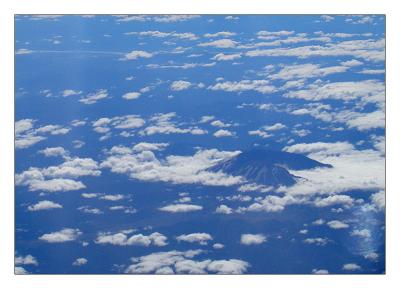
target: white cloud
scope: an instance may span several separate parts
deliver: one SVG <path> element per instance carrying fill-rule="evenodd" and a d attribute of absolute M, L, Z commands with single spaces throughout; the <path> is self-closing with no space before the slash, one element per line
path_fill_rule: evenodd
<path fill-rule="evenodd" d="M 101 174 L 97 162 L 89 158 L 71 158 L 67 157 L 63 163 L 57 166 L 52 166 L 45 168 L 41 168 L 31 167 L 27 170 L 15 175 L 15 181 L 16 185 L 28 186 L 30 191 L 42 190 L 50 192 L 76 190 L 85 188 L 84 184 L 78 181 L 72 180 L 72 179 L 84 176 L 98 176 Z"/>
<path fill-rule="evenodd" d="M 113 195 L 105 195 L 99 198 L 101 199 L 109 201 L 117 201 L 122 200 L 126 197 L 124 195 L 120 194 L 117 194 Z"/>
<path fill-rule="evenodd" d="M 310 244 L 320 246 L 324 246 L 328 244 L 329 240 L 330 239 L 325 238 L 317 237 L 315 238 L 308 238 L 303 241 L 306 244 Z"/>
<path fill-rule="evenodd" d="M 342 205 L 347 206 L 349 207 L 353 205 L 354 201 L 354 199 L 349 196 L 345 195 L 334 195 L 323 198 L 319 198 L 319 197 L 315 199 L 314 204 L 317 207 L 325 207 L 337 205 Z"/>
<path fill-rule="evenodd" d="M 242 234 L 241 236 L 240 243 L 244 245 L 258 245 L 263 243 L 267 241 L 267 238 L 262 234 Z"/>
<path fill-rule="evenodd" d="M 348 70 L 348 66 L 340 66 L 322 67 L 317 64 L 313 64 L 288 65 L 283 68 L 277 73 L 269 76 L 270 79 L 275 79 L 290 80 L 295 79 L 310 78 L 323 77 L 331 74 L 344 72 Z"/>
<path fill-rule="evenodd" d="M 350 271 L 354 271 L 361 270 L 361 267 L 358 265 L 354 263 L 346 263 L 348 264 L 344 264 L 342 268 L 343 270 Z"/>
<path fill-rule="evenodd" d="M 285 97 L 292 98 L 298 98 L 313 101 L 317 101 L 327 99 L 331 99 L 347 101 L 354 100 L 360 100 L 367 103 L 383 103 L 385 98 L 385 87 L 383 82 L 375 80 L 364 80 L 362 81 L 358 81 L 336 82 L 319 85 L 311 85 L 309 89 L 294 91 L 290 91 L 284 94 Z"/>
<path fill-rule="evenodd" d="M 39 237 L 39 240 L 45 241 L 49 243 L 60 243 L 65 242 L 74 241 L 83 233 L 78 229 L 76 229 L 66 228 L 59 231 L 46 234 L 43 235 Z"/>
<path fill-rule="evenodd" d="M 176 117 L 176 112 L 169 113 L 159 113 L 152 116 L 149 120 L 153 123 L 139 132 L 140 135 L 168 134 L 189 134 L 198 135 L 207 134 L 207 131 L 196 127 L 191 127 L 183 128 L 178 124 L 172 119 Z"/>
<path fill-rule="evenodd" d="M 385 69 L 364 69 L 359 72 L 359 73 L 364 74 L 372 75 L 379 74 L 385 74 Z"/>
<path fill-rule="evenodd" d="M 263 138 L 268 138 L 273 136 L 273 135 L 266 132 L 262 129 L 258 129 L 256 130 L 252 130 L 248 131 L 248 134 L 251 135 L 255 135 L 259 136 Z"/>
<path fill-rule="evenodd" d="M 215 119 L 215 116 L 202 116 L 199 122 L 202 123 L 207 123 Z"/>
<path fill-rule="evenodd" d="M 128 32 L 123 34 L 127 35 L 131 35 L 148 36 L 152 37 L 161 38 L 172 37 L 181 39 L 194 40 L 198 39 L 198 38 L 195 34 L 186 32 L 186 33 L 167 32 L 153 31 L 143 31 L 139 32 Z"/>
<path fill-rule="evenodd" d="M 29 185 L 29 190 L 32 191 L 39 191 L 39 190 L 48 192 L 69 191 L 82 189 L 87 187 L 82 183 L 83 182 L 67 179 L 53 179 L 49 180 L 33 180 Z"/>
<path fill-rule="evenodd" d="M 123 60 L 135 60 L 139 58 L 150 58 L 154 55 L 153 54 L 145 51 L 135 50 L 125 54 Z"/>
<path fill-rule="evenodd" d="M 15 140 L 15 145 L 16 149 L 21 149 L 30 147 L 39 142 L 46 139 L 46 138 L 42 136 L 27 135 L 23 137 Z"/>
<path fill-rule="evenodd" d="M 95 198 L 99 195 L 95 193 L 83 193 L 80 195 L 84 198 L 89 198 L 89 199 L 91 198 Z"/>
<path fill-rule="evenodd" d="M 170 85 L 171 90 L 178 91 L 185 90 L 189 88 L 192 84 L 191 83 L 187 81 L 179 80 L 180 81 L 175 81 Z"/>
<path fill-rule="evenodd" d="M 16 149 L 28 148 L 32 146 L 37 143 L 46 139 L 45 134 L 58 135 L 67 134 L 70 130 L 70 128 L 59 126 L 61 125 L 48 125 L 37 128 L 34 128 L 34 124 L 37 120 L 29 119 L 23 119 L 15 122 L 15 145 Z"/>
<path fill-rule="evenodd" d="M 207 245 L 207 242 L 213 240 L 212 236 L 210 234 L 204 233 L 193 233 L 191 234 L 184 235 L 186 234 L 184 234 L 177 237 L 176 238 L 177 241 L 182 241 L 192 243 L 198 243 L 201 245 Z"/>
<path fill-rule="evenodd" d="M 16 52 L 15 50 L 15 55 L 24 55 L 33 53 L 34 51 L 28 49 L 22 48 L 20 50 L 19 48 Z"/>
<path fill-rule="evenodd" d="M 82 212 L 88 214 L 99 215 L 104 213 L 103 211 L 97 208 L 94 208 L 90 206 L 80 206 L 82 207 L 78 207 L 77 209 Z"/>
<path fill-rule="evenodd" d="M 214 185 L 229 186 L 243 182 L 242 178 L 230 176 L 220 172 L 213 172 L 206 170 L 221 161 L 233 157 L 241 152 L 236 152 L 219 151 L 215 149 L 210 150 L 199 150 L 192 156 L 182 156 L 170 155 L 164 159 L 158 159 L 153 152 L 149 151 L 117 153 L 112 153 L 106 160 L 101 163 L 101 168 L 110 168 L 112 172 L 129 175 L 132 179 L 138 179 L 143 181 L 170 182 L 178 184 L 183 184 L 187 183 L 192 184 L 196 183 L 207 185 Z"/>
<path fill-rule="evenodd" d="M 165 212 L 174 213 L 181 213 L 197 211 L 202 210 L 203 208 L 202 206 L 189 204 L 171 204 L 173 205 L 168 205 L 160 208 L 158 209 Z"/>
<path fill-rule="evenodd" d="M 235 133 L 224 129 L 219 129 L 221 130 L 216 131 L 213 135 L 218 138 L 221 137 L 231 137 L 235 136 Z"/>
<path fill-rule="evenodd" d="M 330 228 L 335 229 L 344 229 L 349 228 L 349 225 L 341 221 L 337 220 L 334 220 L 327 222 L 327 224 Z"/>
<path fill-rule="evenodd" d="M 372 203 L 378 210 L 383 211 L 385 210 L 385 192 L 384 190 L 380 190 L 379 192 L 372 194 L 370 198 L 371 198 Z"/>
<path fill-rule="evenodd" d="M 44 149 L 39 151 L 39 152 L 47 157 L 54 156 L 65 156 L 69 153 L 62 147 L 48 147 Z"/>
<path fill-rule="evenodd" d="M 62 96 L 65 97 L 78 95 L 82 94 L 82 91 L 73 90 L 71 89 L 65 89 L 67 90 L 63 90 L 61 93 Z"/>
<path fill-rule="evenodd" d="M 215 212 L 221 214 L 229 214 L 233 213 L 233 212 L 232 208 L 229 207 L 225 205 L 220 205 L 220 206 L 216 208 Z"/>
<path fill-rule="evenodd" d="M 313 269 L 312 272 L 312 274 L 322 275 L 327 274 L 329 274 L 329 271 L 325 269 Z"/>
<path fill-rule="evenodd" d="M 133 150 L 138 152 L 147 151 L 145 150 L 154 151 L 160 151 L 165 149 L 169 144 L 167 143 L 153 143 L 141 142 L 135 145 L 134 144 Z"/>
<path fill-rule="evenodd" d="M 217 83 L 213 86 L 209 86 L 208 89 L 215 90 L 221 90 L 231 92 L 236 92 L 251 91 L 253 90 L 264 94 L 276 92 L 276 88 L 268 83 L 270 82 L 266 80 L 242 80 L 238 82 L 236 82 L 226 81 Z"/>
<path fill-rule="evenodd" d="M 157 274 L 170 274 L 174 273 L 183 274 L 204 274 L 209 272 L 221 274 L 243 274 L 251 264 L 244 261 L 236 259 L 224 260 L 212 260 L 208 259 L 201 261 L 190 260 L 194 257 L 202 253 L 202 250 L 189 250 L 187 251 L 173 251 L 152 253 L 152 254 L 131 259 L 133 264 L 126 268 L 125 273 L 144 274 L 154 273 Z"/>
<path fill-rule="evenodd" d="M 40 201 L 37 203 L 33 205 L 28 206 L 28 210 L 31 211 L 49 210 L 52 209 L 60 209 L 64 207 L 62 205 L 51 201 L 45 200 L 44 201 Z"/>
<path fill-rule="evenodd" d="M 204 34 L 204 37 L 208 38 L 225 37 L 235 36 L 236 34 L 237 33 L 226 31 L 219 31 L 221 32 L 212 33 L 208 33 Z"/>
<path fill-rule="evenodd" d="M 211 59 L 218 61 L 229 61 L 241 58 L 241 53 L 230 54 L 218 53 Z"/>
<path fill-rule="evenodd" d="M 87 96 L 80 99 L 79 102 L 83 103 L 88 105 L 93 104 L 100 100 L 108 97 L 108 91 L 105 89 L 100 89 L 95 92 L 87 95 Z"/>
<path fill-rule="evenodd" d="M 143 246 L 147 247 L 151 245 L 160 247 L 161 246 L 167 246 L 167 237 L 160 233 L 156 232 L 149 235 L 137 234 L 131 236 L 127 236 L 128 232 L 120 232 L 115 234 L 107 233 L 99 233 L 95 241 L 96 244 L 107 244 L 121 246 Z"/>
<path fill-rule="evenodd" d="M 245 56 L 254 57 L 260 56 L 269 57 L 280 57 L 284 56 L 301 58 L 331 56 L 349 56 L 357 58 L 360 58 L 371 61 L 384 61 L 385 57 L 385 39 L 367 39 L 365 40 L 351 40 L 334 43 L 328 43 L 324 46 L 318 45 L 302 46 L 290 48 L 291 47 L 278 48 L 262 50 L 252 50 L 247 52 Z"/>
<path fill-rule="evenodd" d="M 213 126 L 222 128 L 226 127 L 230 127 L 231 125 L 232 124 L 227 124 L 219 120 L 215 120 L 210 123 Z"/>
<path fill-rule="evenodd" d="M 141 93 L 137 92 L 130 92 L 126 93 L 121 97 L 127 100 L 131 100 L 138 99 L 140 97 Z"/>
<path fill-rule="evenodd" d="M 213 41 L 209 42 L 206 42 L 198 44 L 198 46 L 207 47 L 209 46 L 219 48 L 232 48 L 236 47 L 237 43 L 237 42 L 230 39 L 221 39 Z"/>
<path fill-rule="evenodd" d="M 225 246 L 223 244 L 219 243 L 215 243 L 214 245 L 213 243 L 213 248 L 216 249 L 223 249 Z"/>
<path fill-rule="evenodd" d="M 29 274 L 31 273 L 24 268 L 20 266 L 15 266 L 14 271 L 15 274 L 18 275 L 24 275 Z"/>
<path fill-rule="evenodd" d="M 344 66 L 353 67 L 361 65 L 363 65 L 363 61 L 362 63 L 361 61 L 354 59 L 346 61 L 339 63 Z"/>
<path fill-rule="evenodd" d="M 84 258 L 80 257 L 82 258 L 78 258 L 71 264 L 74 266 L 82 266 L 86 264 L 87 264 L 88 260 L 85 258 Z"/>
<path fill-rule="evenodd" d="M 264 130 L 269 131 L 273 131 L 280 130 L 286 128 L 286 125 L 285 125 L 281 123 L 275 123 L 274 125 L 266 126 L 263 127 Z"/>
<path fill-rule="evenodd" d="M 22 256 L 16 256 L 15 259 L 15 265 L 31 265 L 38 266 L 38 262 L 36 258 L 33 256 L 29 254 L 30 255 Z"/>
<path fill-rule="evenodd" d="M 351 236 L 355 236 L 363 238 L 371 238 L 371 231 L 368 229 L 357 229 L 353 230 L 350 234 Z"/>
<path fill-rule="evenodd" d="M 283 210 L 284 210 L 287 205 L 300 204 L 304 203 L 308 200 L 307 199 L 295 197 L 288 195 L 286 195 L 282 197 L 272 195 L 268 195 L 263 199 L 261 198 L 257 200 L 257 202 L 252 204 L 246 208 L 241 207 L 238 212 L 243 212 L 247 211 L 254 212 L 279 212 Z"/>
<path fill-rule="evenodd" d="M 306 170 L 298 171 L 290 170 L 291 173 L 302 178 L 294 186 L 281 189 L 289 194 L 334 194 L 356 189 L 369 190 L 383 189 L 385 185 L 384 164 L 385 160 L 380 151 L 370 149 L 360 150 L 356 150 L 353 145 L 347 142 L 326 143 L 320 142 L 307 144 L 297 144 L 283 148 L 288 152 L 308 154 L 307 156 L 320 162 L 332 165 L 332 168 L 319 168 L 311 170 Z M 334 196 L 329 196 L 333 201 Z"/>

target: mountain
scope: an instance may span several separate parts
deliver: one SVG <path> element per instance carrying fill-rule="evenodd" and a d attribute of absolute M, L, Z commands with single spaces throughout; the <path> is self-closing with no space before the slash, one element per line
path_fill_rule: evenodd
<path fill-rule="evenodd" d="M 275 186 L 283 185 L 288 186 L 293 185 L 298 178 L 287 170 L 300 170 L 311 169 L 321 167 L 333 167 L 328 164 L 324 164 L 299 154 L 278 151 L 274 151 L 263 149 L 251 149 L 253 150 L 246 151 L 228 160 L 226 160 L 210 168 L 211 171 L 222 171 L 228 174 L 236 176 L 243 176 L 249 181 L 264 185 Z"/>

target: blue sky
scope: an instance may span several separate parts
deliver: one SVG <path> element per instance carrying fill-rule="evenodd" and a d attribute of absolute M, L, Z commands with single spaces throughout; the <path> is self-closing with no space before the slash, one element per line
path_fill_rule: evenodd
<path fill-rule="evenodd" d="M 324 15 L 302 16 L 206 16 L 188 15 L 80 16 L 17 15 L 15 19 L 16 183 L 16 273 L 34 273 L 258 274 L 380 274 L 385 272 L 385 18 L 379 15 L 331 16 Z M 273 163 L 295 180 L 294 185 L 282 182 L 272 186 L 229 170 L 217 170 L 213 167 L 251 154 L 251 169 L 258 169 L 259 159 L 270 159 L 280 151 L 290 153 L 287 158 L 296 158 L 296 153 L 329 166 L 306 167 L 285 165 L 286 158 Z M 236 160 L 238 171 L 249 169 Z"/>

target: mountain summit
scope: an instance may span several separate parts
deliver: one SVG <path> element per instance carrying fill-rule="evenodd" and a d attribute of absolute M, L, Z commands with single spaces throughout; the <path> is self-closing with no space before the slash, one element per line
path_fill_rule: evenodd
<path fill-rule="evenodd" d="M 283 185 L 288 186 L 295 184 L 297 177 L 289 172 L 288 170 L 300 170 L 311 169 L 321 167 L 333 167 L 328 164 L 324 164 L 299 154 L 261 149 L 253 149 L 244 152 L 228 160 L 226 160 L 212 167 L 210 170 L 215 171 L 222 171 L 228 174 L 236 176 L 241 176 L 245 178 L 249 181 L 264 185 L 277 186 Z"/>

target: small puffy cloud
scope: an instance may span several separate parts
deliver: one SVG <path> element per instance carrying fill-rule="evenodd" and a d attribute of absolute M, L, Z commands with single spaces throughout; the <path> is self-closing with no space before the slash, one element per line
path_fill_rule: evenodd
<path fill-rule="evenodd" d="M 235 133 L 224 129 L 219 129 L 221 130 L 216 131 L 213 135 L 218 138 L 221 137 L 231 137 L 235 136 Z"/>
<path fill-rule="evenodd" d="M 345 195 L 334 195 L 324 198 L 316 198 L 315 202 L 314 200 L 314 205 L 317 207 L 326 207 L 330 206 L 339 205 L 352 206 L 354 202 L 354 199 L 349 196 Z"/>
<path fill-rule="evenodd" d="M 351 236 L 355 236 L 363 238 L 371 238 L 371 231 L 368 229 L 357 229 L 353 230 L 350 234 Z"/>
<path fill-rule="evenodd" d="M 250 266 L 250 264 L 244 261 L 238 259 L 220 260 L 212 260 L 208 259 L 201 261 L 195 261 L 191 259 L 204 252 L 201 250 L 178 251 L 174 250 L 175 251 L 162 252 L 158 252 L 136 258 L 132 258 L 132 264 L 126 268 L 125 273 L 142 274 L 147 274 L 151 273 L 160 274 L 170 274 L 174 273 L 183 274 L 205 274 L 209 272 L 220 274 L 244 274 Z"/>
<path fill-rule="evenodd" d="M 213 126 L 222 128 L 226 127 L 230 127 L 231 125 L 232 124 L 227 124 L 219 120 L 215 120 L 210 123 Z"/>
<path fill-rule="evenodd" d="M 83 265 L 87 264 L 88 260 L 85 258 L 78 258 L 71 264 L 74 266 L 83 266 Z"/>
<path fill-rule="evenodd" d="M 44 149 L 39 151 L 39 152 L 47 157 L 54 156 L 65 156 L 69 153 L 62 147 L 48 147 Z"/>
<path fill-rule="evenodd" d="M 60 243 L 74 241 L 83 233 L 78 229 L 77 229 L 66 228 L 59 231 L 46 234 L 43 235 L 39 237 L 39 241 L 40 240 L 50 243 Z"/>
<path fill-rule="evenodd" d="M 69 179 L 55 178 L 57 179 L 43 180 L 33 180 L 29 185 L 29 190 L 32 191 L 38 191 L 40 190 L 48 192 L 68 191 L 79 190 L 87 187 L 82 183 L 82 182 Z"/>
<path fill-rule="evenodd" d="M 167 143 L 153 143 L 141 142 L 134 145 L 133 150 L 139 152 L 146 151 L 160 151 L 165 149 L 169 144 Z"/>
<path fill-rule="evenodd" d="M 100 198 L 100 199 L 110 201 L 117 201 L 122 200 L 126 197 L 124 195 L 120 194 L 116 194 L 114 195 L 105 195 L 101 197 Z"/>
<path fill-rule="evenodd" d="M 292 98 L 298 98 L 312 101 L 316 101 L 328 99 L 347 101 L 354 100 L 361 100 L 365 102 L 379 103 L 384 101 L 385 97 L 385 86 L 383 82 L 376 80 L 364 80 L 362 81 L 336 82 L 328 83 L 321 85 L 312 86 L 310 89 L 304 90 L 290 91 L 284 94 L 285 97 Z"/>
<path fill-rule="evenodd" d="M 140 97 L 141 93 L 137 92 L 130 92 L 126 93 L 121 97 L 127 100 L 131 100 L 138 99 Z"/>
<path fill-rule="evenodd" d="M 330 228 L 335 229 L 344 229 L 349 228 L 349 225 L 345 223 L 338 220 L 334 220 L 327 222 L 327 224 Z"/>
<path fill-rule="evenodd" d="M 312 274 L 322 275 L 329 274 L 329 271 L 325 269 L 313 269 L 312 272 Z"/>
<path fill-rule="evenodd" d="M 264 126 L 263 129 L 267 131 L 273 131 L 280 130 L 286 128 L 286 125 L 285 125 L 281 123 L 275 123 L 275 124 L 267 126 Z"/>
<path fill-rule="evenodd" d="M 348 264 L 344 264 L 342 267 L 343 270 L 348 271 L 356 271 L 361 270 L 361 267 L 358 265 L 354 263 L 346 263 Z"/>
<path fill-rule="evenodd" d="M 205 115 L 207 116 L 202 116 L 199 122 L 202 123 L 207 123 L 215 119 L 215 116 L 209 116 Z"/>
<path fill-rule="evenodd" d="M 125 54 L 124 58 L 121 59 L 125 60 L 135 60 L 139 58 L 150 58 L 154 55 L 153 54 L 145 51 L 135 50 L 130 52 L 126 54 Z"/>
<path fill-rule="evenodd" d="M 207 245 L 207 242 L 213 239 L 211 235 L 206 233 L 194 233 L 190 234 L 185 235 L 185 234 L 176 237 L 177 241 L 182 241 L 192 243 L 198 243 L 201 245 Z"/>
<path fill-rule="evenodd" d="M 219 31 L 221 32 L 211 33 L 207 33 L 203 35 L 204 37 L 208 38 L 225 37 L 235 36 L 236 34 L 235 32 L 223 31 Z"/>
<path fill-rule="evenodd" d="M 104 213 L 104 212 L 97 208 L 94 208 L 90 206 L 80 206 L 82 207 L 78 207 L 77 209 L 82 212 L 88 214 L 99 215 Z"/>
<path fill-rule="evenodd" d="M 299 79 L 310 78 L 323 77 L 335 73 L 340 73 L 344 72 L 348 70 L 348 66 L 341 66 L 321 67 L 317 64 L 301 64 L 299 65 L 288 65 L 283 68 L 277 73 L 269 76 L 270 79 L 279 79 L 286 80 Z"/>
<path fill-rule="evenodd" d="M 375 252 L 369 252 L 365 254 L 364 253 L 363 257 L 368 260 L 373 261 L 377 261 L 378 257 L 379 259 L 379 254 L 378 254 Z"/>
<path fill-rule="evenodd" d="M 324 246 L 328 244 L 329 240 L 330 239 L 319 237 L 315 237 L 317 238 L 308 238 L 303 241 L 306 244 L 321 246 Z"/>
<path fill-rule="evenodd" d="M 267 239 L 265 235 L 261 234 L 242 234 L 241 236 L 240 243 L 244 245 L 258 245 L 263 243 L 267 241 Z"/>
<path fill-rule="evenodd" d="M 60 209 L 64 207 L 61 204 L 53 202 L 48 200 L 43 200 L 45 201 L 40 201 L 37 203 L 33 205 L 28 206 L 28 210 L 31 211 L 49 210 L 54 209 Z"/>
<path fill-rule="evenodd" d="M 225 246 L 223 244 L 219 243 L 215 243 L 214 245 L 213 243 L 213 248 L 216 249 L 223 249 Z"/>
<path fill-rule="evenodd" d="M 105 89 L 100 89 L 95 92 L 90 94 L 80 99 L 79 102 L 83 103 L 88 105 L 93 104 L 100 100 L 108 97 L 108 91 Z"/>
<path fill-rule="evenodd" d="M 222 61 L 229 61 L 241 58 L 241 53 L 230 54 L 218 53 L 212 58 L 213 60 Z"/>
<path fill-rule="evenodd" d="M 22 256 L 16 256 L 15 259 L 15 265 L 31 265 L 38 266 L 38 264 L 37 259 L 33 256 L 29 254 L 30 255 Z"/>
<path fill-rule="evenodd" d="M 61 93 L 62 96 L 65 97 L 78 95 L 82 94 L 82 91 L 73 90 L 71 89 L 65 89 L 67 90 L 63 90 Z"/>
<path fill-rule="evenodd" d="M 272 86 L 269 82 L 268 80 L 242 80 L 240 81 L 231 81 L 219 82 L 212 86 L 208 87 L 208 89 L 215 90 L 217 91 L 220 90 L 231 92 L 257 91 L 263 94 L 265 94 L 272 93 L 276 91 L 276 87 Z"/>
<path fill-rule="evenodd" d="M 378 210 L 383 211 L 385 210 L 385 192 L 384 190 L 380 190 L 379 192 L 372 194 L 370 198 L 372 202 L 372 203 Z"/>
<path fill-rule="evenodd" d="M 341 65 L 346 66 L 352 67 L 356 66 L 363 65 L 363 61 L 362 63 L 361 61 L 354 59 L 346 61 L 340 63 Z"/>
<path fill-rule="evenodd" d="M 233 212 L 232 208 L 229 207 L 225 205 L 220 205 L 220 206 L 216 208 L 215 212 L 219 214 L 229 214 L 233 213 Z"/>
<path fill-rule="evenodd" d="M 95 241 L 96 244 L 107 244 L 121 246 L 143 246 L 147 247 L 151 245 L 157 246 L 159 247 L 167 245 L 167 237 L 160 233 L 156 232 L 149 235 L 137 234 L 131 236 L 127 236 L 128 232 L 120 232 L 115 234 L 107 233 L 99 233 Z"/>
<path fill-rule="evenodd" d="M 20 266 L 15 266 L 14 271 L 15 274 L 18 275 L 24 275 L 29 274 L 31 273 L 24 268 Z"/>
<path fill-rule="evenodd" d="M 174 213 L 181 213 L 197 211 L 202 210 L 203 208 L 202 206 L 189 204 L 171 204 L 173 205 L 168 205 L 160 208 L 158 209 L 165 212 Z"/>
<path fill-rule="evenodd" d="M 20 50 L 19 48 L 16 52 L 15 50 L 15 55 L 24 55 L 33 53 L 33 51 L 28 49 L 22 48 Z"/>
<path fill-rule="evenodd" d="M 221 39 L 213 41 L 209 42 L 206 42 L 198 44 L 198 46 L 207 47 L 209 46 L 219 48 L 232 48 L 236 47 L 237 43 L 237 42 L 230 39 Z"/>
<path fill-rule="evenodd" d="M 170 85 L 171 90 L 178 91 L 185 90 L 189 88 L 192 84 L 190 82 L 181 80 L 177 80 L 179 81 L 175 81 Z"/>

